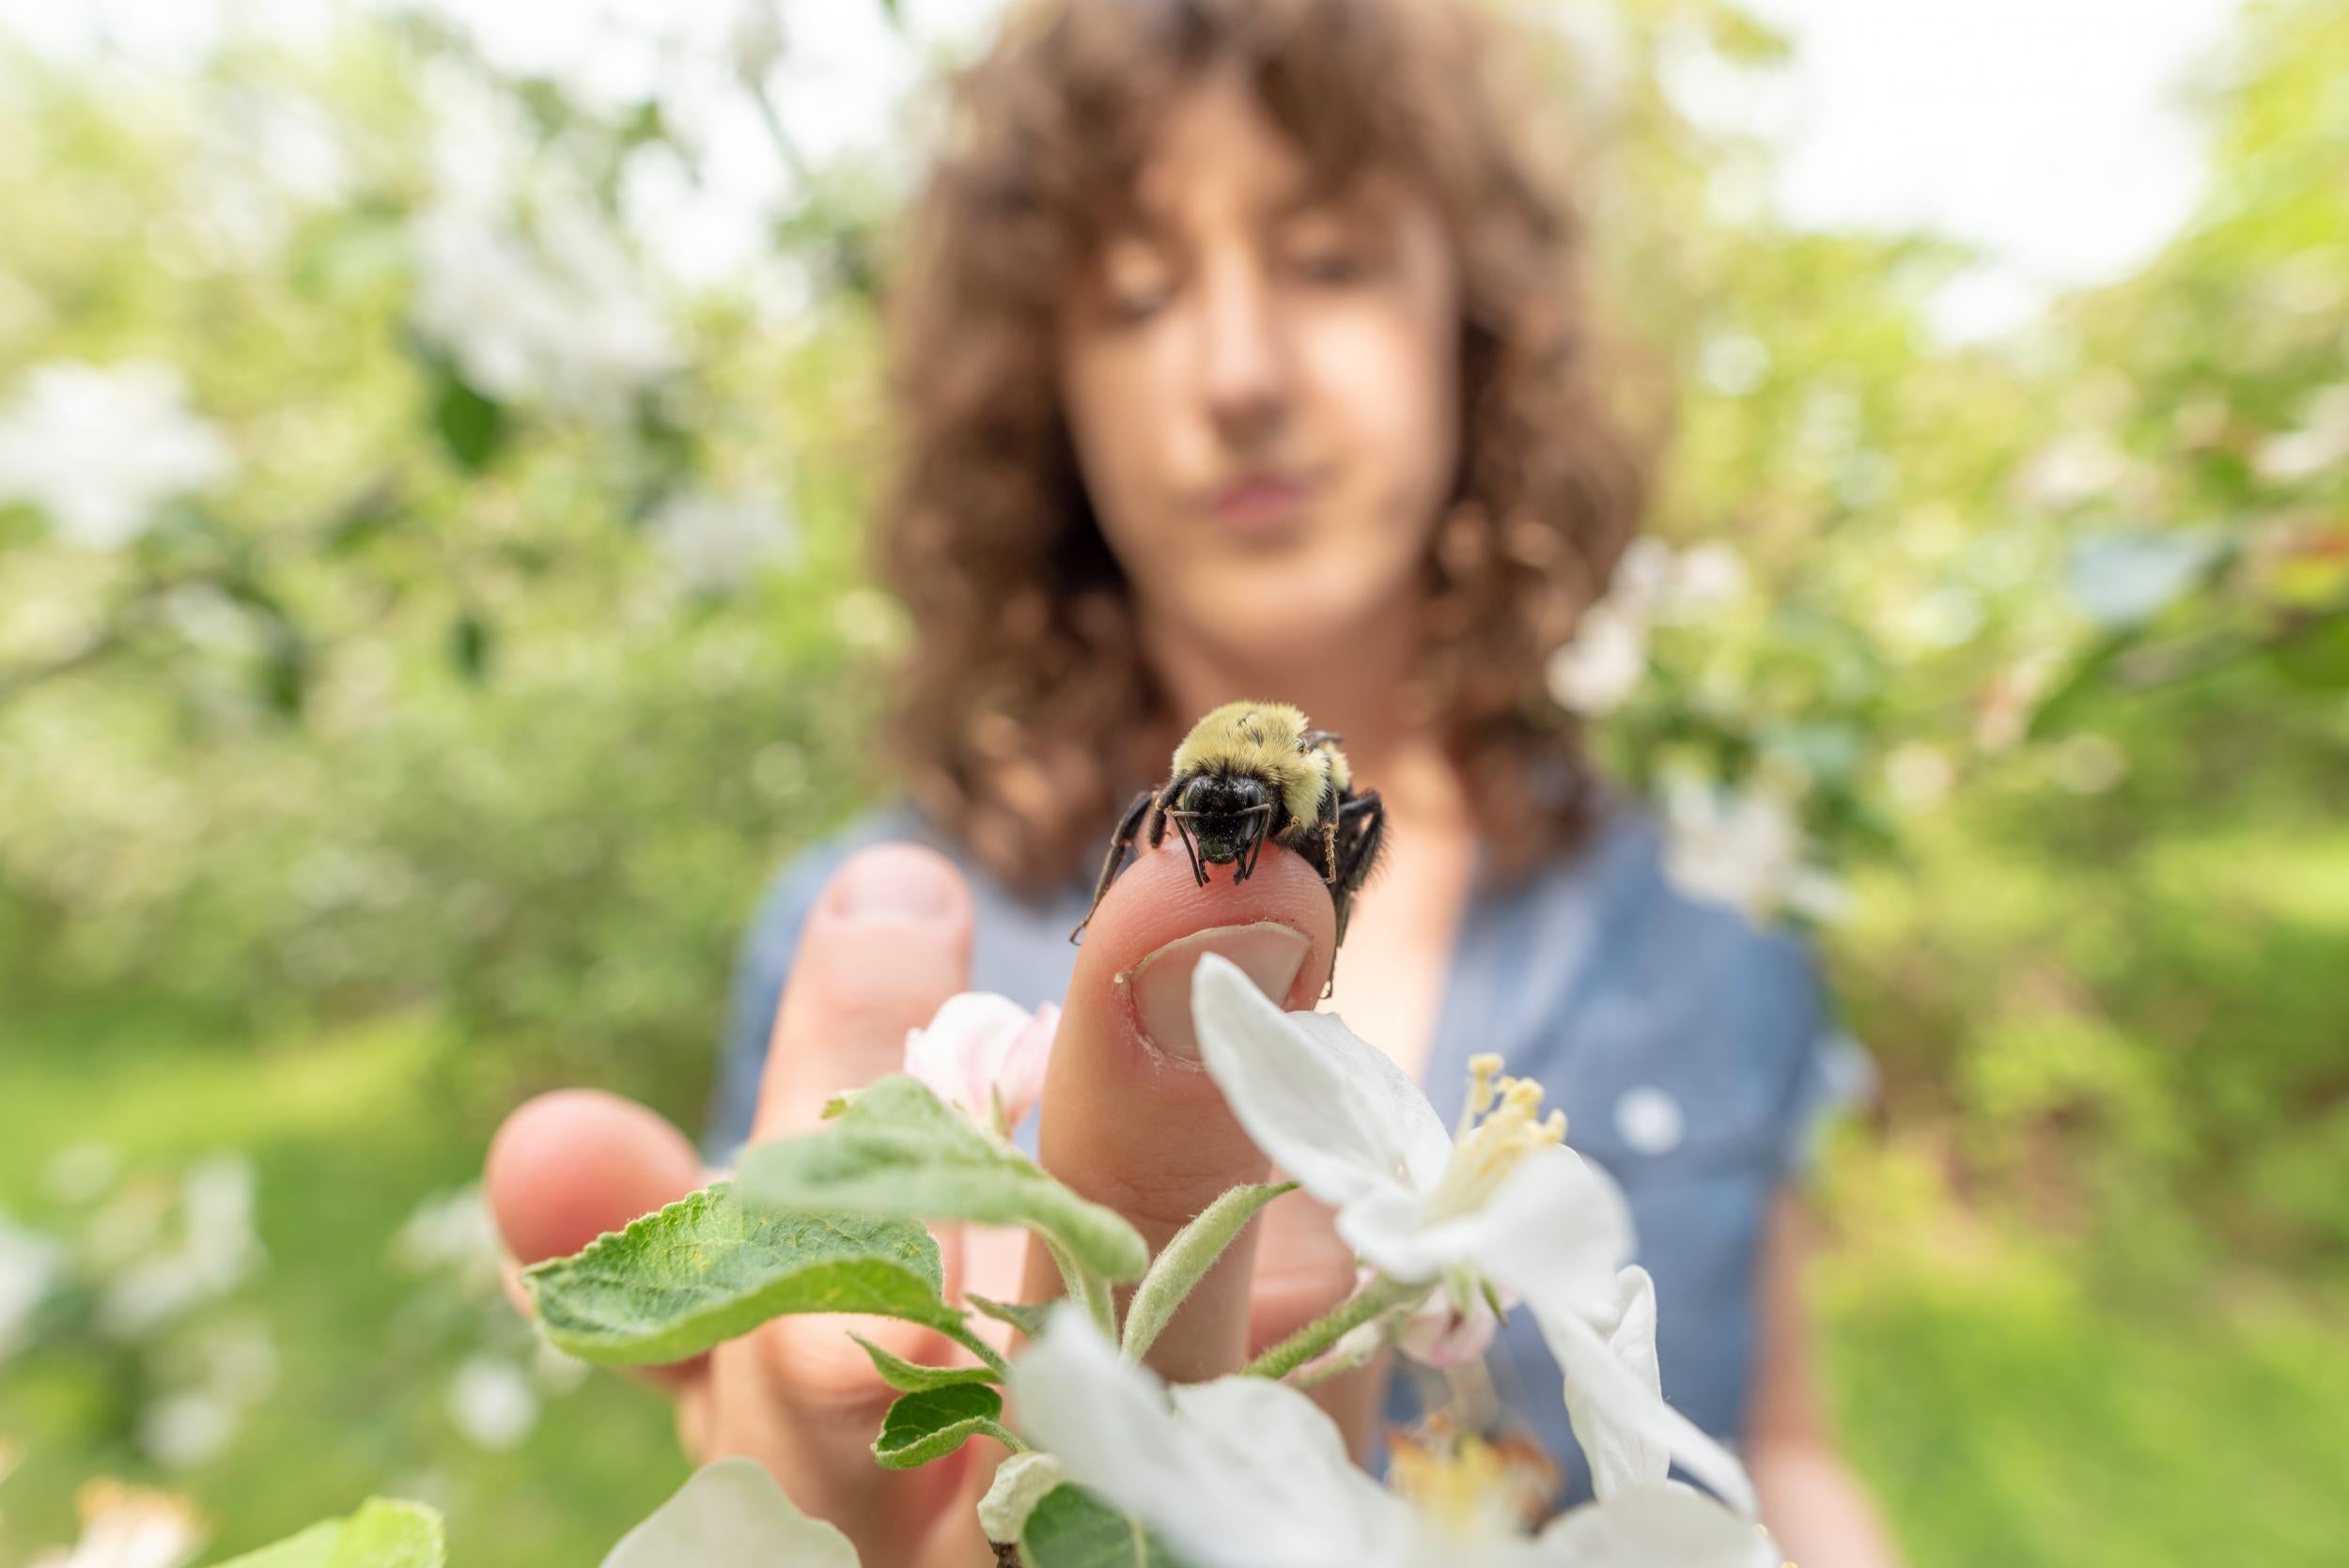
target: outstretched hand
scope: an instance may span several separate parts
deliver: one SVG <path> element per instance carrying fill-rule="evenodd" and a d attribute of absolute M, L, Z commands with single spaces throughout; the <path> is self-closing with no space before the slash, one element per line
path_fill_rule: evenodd
<path fill-rule="evenodd" d="M 1046 1087 L 1039 1150 L 1044 1166 L 1081 1195 L 1120 1211 L 1156 1250 L 1230 1186 L 1266 1179 L 1266 1164 L 1198 1063 L 1190 1016 L 1190 971 L 1206 951 L 1229 957 L 1286 1008 L 1308 1008 L 1322 993 L 1334 954 L 1332 902 L 1320 878 L 1296 855 L 1275 850 L 1249 881 L 1199 884 L 1172 846 L 1141 856 L 1099 905 L 1076 960 Z M 780 1317 L 701 1358 L 651 1374 L 675 1396 L 681 1440 L 697 1460 L 746 1453 L 766 1465 L 805 1511 L 839 1525 L 870 1561 L 938 1565 L 988 1560 L 970 1512 L 992 1467 L 979 1445 L 911 1472 L 879 1469 L 868 1448 L 893 1394 L 834 1317 Z M 810 1131 L 830 1096 L 899 1069 L 907 1034 L 970 983 L 973 903 L 960 875 L 939 854 L 911 846 L 879 846 L 849 858 L 811 908 L 779 1012 L 754 1126 L 754 1140 Z M 652 1110 L 596 1091 L 560 1091 L 526 1102 L 502 1126 L 488 1154 L 487 1193 L 508 1249 L 521 1265 L 566 1254 L 704 1184 L 692 1142 Z M 1193 1381 L 1238 1370 L 1252 1351 L 1324 1311 L 1352 1285 L 1350 1256 L 1307 1198 L 1282 1199 L 1225 1253 L 1152 1348 L 1148 1362 L 1170 1378 Z M 1061 1289 L 1055 1265 L 1021 1234 L 973 1227 L 937 1227 L 948 1293 L 1037 1300 Z M 856 1329 L 909 1359 L 947 1360 L 952 1349 L 926 1330 L 895 1320 L 865 1320 Z M 1360 1438 L 1374 1384 L 1360 1375 L 1330 1385 L 1327 1399 Z M 1278 1268 L 1256 1270 L 1257 1235 L 1269 1228 Z"/>

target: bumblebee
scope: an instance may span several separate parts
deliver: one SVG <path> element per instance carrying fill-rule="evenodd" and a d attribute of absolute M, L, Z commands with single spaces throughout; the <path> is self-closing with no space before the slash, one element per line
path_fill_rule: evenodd
<path fill-rule="evenodd" d="M 1232 865 L 1235 883 L 1251 877 L 1268 841 L 1299 852 L 1320 871 L 1334 901 L 1336 941 L 1343 943 L 1352 903 L 1374 869 L 1384 835 L 1383 805 L 1377 792 L 1357 789 L 1338 735 L 1311 727 L 1304 714 L 1292 705 L 1242 701 L 1220 706 L 1199 721 L 1174 753 L 1171 776 L 1163 784 L 1140 792 L 1124 815 L 1109 847 L 1086 916 L 1070 935 L 1075 942 L 1121 870 L 1138 836 L 1156 849 L 1172 823 L 1185 848 L 1195 880 L 1205 886 L 1210 865 Z"/>

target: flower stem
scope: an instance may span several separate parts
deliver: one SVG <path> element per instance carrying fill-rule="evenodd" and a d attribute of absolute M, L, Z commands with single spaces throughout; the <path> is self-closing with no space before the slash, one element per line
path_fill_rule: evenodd
<path fill-rule="evenodd" d="M 1060 1271 L 1068 1298 L 1088 1315 L 1104 1335 L 1114 1339 L 1117 1333 L 1113 1307 L 1106 1282 L 1082 1266 L 1056 1240 L 1043 1235 L 1049 1252 Z"/>
<path fill-rule="evenodd" d="M 1406 1285 L 1379 1276 L 1373 1280 L 1321 1318 L 1307 1325 L 1260 1355 L 1243 1369 L 1245 1374 L 1279 1378 L 1324 1352 L 1346 1333 L 1393 1310 L 1424 1297 L 1433 1287 L 1433 1281 Z"/>

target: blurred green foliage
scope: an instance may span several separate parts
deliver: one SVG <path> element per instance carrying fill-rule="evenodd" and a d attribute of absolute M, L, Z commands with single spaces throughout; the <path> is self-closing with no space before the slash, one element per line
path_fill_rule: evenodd
<path fill-rule="evenodd" d="M 662 273 L 621 218 L 648 169 L 708 173 L 708 147 L 655 102 L 614 103 L 494 66 L 461 28 L 394 8 L 300 48 L 245 38 L 179 71 L 39 54 L 0 37 L 0 420 L 24 422 L 42 366 L 166 362 L 234 467 L 205 479 L 199 452 L 118 539 L 93 508 L 72 535 L 54 495 L 0 500 L 0 1210 L 39 1223 L 53 1156 L 95 1141 L 139 1163 L 250 1151 L 285 1374 L 265 1407 L 221 1456 L 173 1474 L 247 1547 L 384 1487 L 439 1489 L 460 1560 L 586 1561 L 682 1473 L 651 1400 L 599 1382 L 509 1453 L 469 1448 L 439 1402 L 465 1334 L 415 1332 L 385 1249 L 420 1200 L 468 1181 L 498 1112 L 533 1088 L 593 1080 L 698 1117 L 733 942 L 772 864 L 886 785 L 869 741 L 877 672 L 905 629 L 861 580 L 859 530 L 880 457 L 872 287 L 893 191 L 868 170 L 817 171 L 773 207 L 765 271 L 718 284 Z M 2331 0 L 2254 5 L 2204 85 L 2214 165 L 2201 214 L 2141 272 L 1989 344 L 1937 334 L 1935 301 L 1970 258 L 1939 240 L 1786 232 L 1762 203 L 1769 152 L 1692 120 L 1657 62 L 1687 50 L 1765 73 L 1783 46 L 1718 0 L 1641 0 L 1610 80 L 1563 65 L 1593 169 L 1587 199 L 1623 308 L 1685 391 L 1657 532 L 1679 547 L 1729 540 L 1740 572 L 1698 613 L 1642 618 L 1643 677 L 1604 717 L 1609 763 L 1747 865 L 1750 902 L 1819 920 L 1849 1027 L 1875 1054 L 1882 1092 L 1829 1161 L 1831 1358 L 1854 1448 L 1919 1562 L 2327 1561 L 2349 1519 L 2311 1456 L 2340 1452 L 2349 1372 L 2349 8 Z M 70 1531 L 67 1493 L 88 1473 L 155 1473 L 112 1365 L 39 1344 L 1 1368 L 0 1433 L 32 1453 L 0 1493 L 0 1561 Z M 510 308 L 537 286 L 575 302 L 575 333 Z M 466 197 L 469 158 L 508 181 Z"/>

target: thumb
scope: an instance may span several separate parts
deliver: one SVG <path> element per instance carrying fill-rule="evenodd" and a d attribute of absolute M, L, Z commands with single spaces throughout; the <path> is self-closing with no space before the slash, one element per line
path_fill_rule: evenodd
<path fill-rule="evenodd" d="M 1050 1060 L 1039 1135 L 1042 1162 L 1075 1191 L 1124 1213 L 1157 1252 L 1185 1224 L 1233 1185 L 1266 1180 L 1269 1164 L 1240 1126 L 1203 1066 L 1190 1017 L 1190 977 L 1201 956 L 1211 951 L 1229 958 L 1286 1009 L 1310 1009 L 1322 991 L 1335 951 L 1331 897 L 1318 874 L 1294 853 L 1268 846 L 1250 880 L 1235 884 L 1226 870 L 1199 886 L 1182 851 L 1171 843 L 1140 858 L 1111 889 L 1086 929 Z M 1153 1346 L 1148 1360 L 1163 1375 L 1188 1382 L 1236 1371 L 1244 1359 L 1256 1226 L 1251 1225 L 1224 1254 Z M 1030 1297 L 1053 1294 L 1059 1283 L 1050 1260 L 1031 1254 Z"/>
<path fill-rule="evenodd" d="M 901 1067 L 907 1032 L 928 1023 L 942 1002 L 968 986 L 973 922 L 972 898 L 962 877 L 943 856 L 916 845 L 890 844 L 863 849 L 848 859 L 822 890 L 808 914 L 775 1024 L 754 1127 L 754 1139 L 794 1135 L 817 1126 L 824 1102 L 844 1089 L 859 1088 Z"/>

